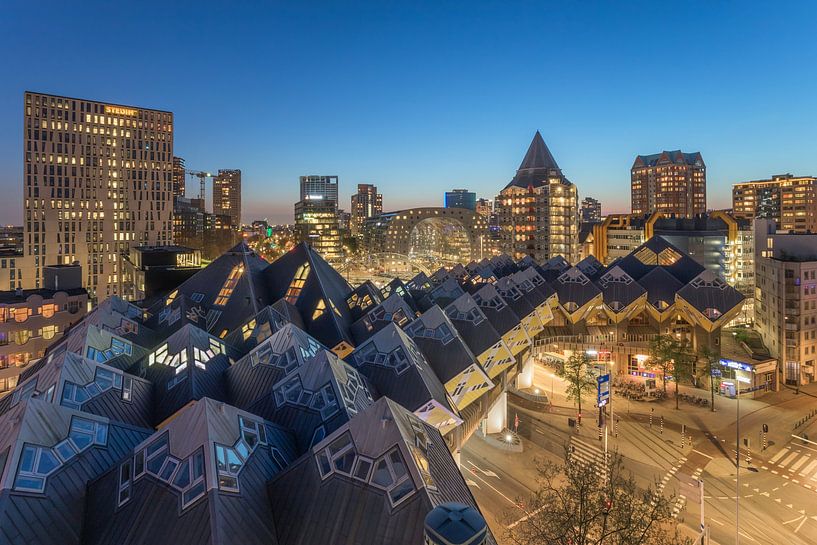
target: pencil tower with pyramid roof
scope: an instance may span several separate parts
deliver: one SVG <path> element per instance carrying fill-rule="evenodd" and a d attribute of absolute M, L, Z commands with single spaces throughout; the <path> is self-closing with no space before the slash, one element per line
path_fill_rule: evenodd
<path fill-rule="evenodd" d="M 502 250 L 518 259 L 527 255 L 540 263 L 560 254 L 570 262 L 579 261 L 578 212 L 578 195 L 576 187 L 565 177 L 539 131 L 537 130 L 515 175 L 496 198 L 497 219 L 499 224 Z"/>

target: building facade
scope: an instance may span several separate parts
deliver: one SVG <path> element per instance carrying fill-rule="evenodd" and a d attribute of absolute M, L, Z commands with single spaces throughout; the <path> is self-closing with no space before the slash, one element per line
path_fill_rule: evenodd
<path fill-rule="evenodd" d="M 660 236 L 684 252 L 701 265 L 723 278 L 746 298 L 744 305 L 750 305 L 754 296 L 754 234 L 751 223 L 742 219 L 737 219 L 724 211 L 716 211 L 709 214 L 696 216 L 695 218 L 667 217 L 660 213 L 642 215 L 628 214 L 610 214 L 600 223 L 593 225 L 592 255 L 601 262 L 608 265 L 624 257 L 654 236 Z M 751 305 L 745 311 L 751 312 Z"/>
<path fill-rule="evenodd" d="M 516 258 L 528 255 L 538 262 L 542 262 L 560 254 L 570 261 L 577 262 L 580 254 L 579 234 L 578 194 L 576 187 L 563 174 L 538 130 L 515 176 L 495 199 L 495 211 L 500 229 L 501 250 Z"/>
<path fill-rule="evenodd" d="M 129 285 L 133 286 L 133 291 L 125 294 L 125 299 L 133 301 L 139 301 L 145 304 L 153 302 L 156 298 L 166 295 L 196 273 L 202 267 L 200 250 L 176 245 L 170 246 L 144 246 L 132 247 L 127 258 L 124 262 L 124 274 L 130 276 Z"/>
<path fill-rule="evenodd" d="M 779 371 L 785 384 L 798 385 L 815 381 L 815 362 L 817 358 L 817 234 L 782 233 L 777 230 L 774 219 L 756 219 L 755 224 L 755 275 L 756 289 L 755 312 L 755 326 L 772 355 L 778 359 Z"/>
<path fill-rule="evenodd" d="M 691 218 L 698 214 L 706 213 L 706 168 L 700 152 L 686 153 L 677 150 L 642 156 L 637 156 L 631 168 L 631 210 L 633 214 L 643 214 L 654 212 Z"/>
<path fill-rule="evenodd" d="M 295 206 L 295 229 L 298 241 L 307 243 L 323 257 L 328 260 L 336 260 L 342 256 L 342 244 L 337 205 L 334 201 L 317 198 L 299 201 Z"/>
<path fill-rule="evenodd" d="M 241 227 L 241 171 L 237 169 L 220 169 L 217 175 L 213 177 L 213 213 L 217 216 L 221 215 L 230 217 L 230 225 L 238 231 Z"/>
<path fill-rule="evenodd" d="M 454 189 L 445 193 L 445 197 L 444 204 L 445 208 L 461 208 L 476 211 L 476 193 L 468 191 L 467 189 Z"/>
<path fill-rule="evenodd" d="M 351 223 L 350 228 L 353 236 L 361 236 L 361 231 L 364 221 L 368 218 L 380 215 L 383 211 L 382 194 L 379 194 L 375 185 L 371 184 L 358 184 L 356 193 L 351 196 Z"/>
<path fill-rule="evenodd" d="M 173 164 L 172 181 L 173 189 L 172 189 L 174 198 L 185 198 L 186 186 L 186 178 L 185 161 L 183 158 L 173 156 Z"/>
<path fill-rule="evenodd" d="M 173 114 L 166 111 L 119 105 L 89 100 L 26 92 L 24 96 L 24 136 L 23 159 L 24 169 L 25 275 L 23 287 L 36 289 L 43 286 L 46 265 L 80 263 L 85 277 L 83 282 L 93 302 L 123 292 L 122 257 L 131 246 L 143 244 L 171 244 L 173 239 L 172 209 L 173 195 Z"/>
<path fill-rule="evenodd" d="M 81 286 L 82 277 L 81 268 L 77 265 L 45 266 L 45 282 L 43 288 L 26 290 L 20 289 L 0 292 L 0 397 L 17 385 L 19 375 L 29 363 L 42 357 L 49 346 L 59 340 L 71 326 L 79 321 L 86 314 L 88 305 L 88 293 Z"/>
<path fill-rule="evenodd" d="M 774 175 L 771 179 L 738 183 L 733 186 L 732 196 L 733 212 L 736 217 L 748 219 L 762 218 L 775 220 L 778 231 L 785 232 L 791 231 L 799 233 L 817 232 L 817 178 L 809 176 L 794 176 L 790 174 Z"/>
<path fill-rule="evenodd" d="M 601 221 L 602 217 L 601 206 L 601 202 L 591 197 L 587 197 L 582 200 L 580 209 L 581 221 L 585 223 L 591 223 Z"/>
<path fill-rule="evenodd" d="M 300 177 L 300 201 L 313 200 L 324 200 L 334 202 L 336 207 L 338 206 L 338 193 L 339 181 L 338 176 L 332 176 L 309 175 Z"/>
<path fill-rule="evenodd" d="M 480 198 L 476 201 L 475 211 L 479 214 L 486 217 L 490 217 L 493 212 L 493 203 L 490 199 Z"/>

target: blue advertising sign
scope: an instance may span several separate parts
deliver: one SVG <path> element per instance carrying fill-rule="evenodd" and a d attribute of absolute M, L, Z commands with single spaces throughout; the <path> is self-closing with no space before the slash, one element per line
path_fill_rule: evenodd
<path fill-rule="evenodd" d="M 726 359 L 721 359 L 719 363 L 723 366 L 731 368 L 748 372 L 753 372 L 753 367 L 745 363 L 735 361 Z"/>
<path fill-rule="evenodd" d="M 605 374 L 607 375 L 602 375 L 597 378 L 598 400 L 598 407 L 603 407 L 608 403 L 610 394 L 610 374 Z"/>

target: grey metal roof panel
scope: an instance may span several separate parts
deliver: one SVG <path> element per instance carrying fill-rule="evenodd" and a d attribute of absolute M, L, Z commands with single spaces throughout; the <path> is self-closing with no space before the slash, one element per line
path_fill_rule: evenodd
<path fill-rule="evenodd" d="M 346 300 L 353 291 L 348 282 L 308 245 L 301 243 L 268 266 L 264 273 L 269 292 L 275 301 L 283 297 L 297 308 L 303 320 L 307 332 L 328 347 L 333 348 L 342 342 L 353 344 L 349 327 L 354 321 Z M 299 270 L 305 275 L 301 286 L 296 288 L 294 282 Z M 322 304 L 324 312 L 320 312 Z"/>
<path fill-rule="evenodd" d="M 286 324 L 240 359 L 226 371 L 225 376 L 230 402 L 238 408 L 250 410 L 259 399 L 270 396 L 274 385 L 282 379 L 290 372 L 304 365 L 315 358 L 319 352 L 329 350 L 316 339 L 292 324 Z"/>
<path fill-rule="evenodd" d="M 516 285 L 511 276 L 506 276 L 497 280 L 494 285 L 501 296 L 519 318 L 523 318 L 534 312 L 534 306 L 522 290 Z"/>
<path fill-rule="evenodd" d="M 716 320 L 721 314 L 725 314 L 742 303 L 745 298 L 742 294 L 724 280 L 711 271 L 705 270 L 685 286 L 678 290 L 677 296 L 682 298 L 712 321 Z"/>
<path fill-rule="evenodd" d="M 429 295 L 431 301 L 436 305 L 443 307 L 447 305 L 465 293 L 457 280 L 453 278 L 449 277 L 435 286 L 431 291 Z"/>
<path fill-rule="evenodd" d="M 435 504 L 447 501 L 459 501 L 479 509 L 463 478 L 438 432 L 389 399 L 381 398 L 378 402 L 327 438 L 270 483 L 268 489 L 281 545 L 310 545 L 316 543 L 331 543 L 339 545 L 377 544 L 412 545 L 421 541 L 425 516 Z M 373 460 L 374 472 L 369 472 L 357 479 L 337 471 L 322 475 L 319 469 L 322 457 L 333 452 L 342 443 L 349 458 Z M 400 482 L 409 484 L 409 489 L 396 506 L 392 506 L 388 493 L 371 482 L 392 457 L 401 461 Z M 392 478 L 387 486 L 389 491 L 397 490 Z M 297 488 L 304 493 L 293 496 L 290 491 Z M 369 431 L 374 427 L 379 428 L 377 435 Z M 427 483 L 434 483 L 434 490 L 427 487 Z M 422 472 L 420 466 L 428 467 Z"/>
<path fill-rule="evenodd" d="M 470 294 L 464 294 L 448 305 L 444 310 L 459 334 L 470 348 L 472 353 L 478 356 L 501 340 L 501 336 L 496 330 Z"/>
<path fill-rule="evenodd" d="M 575 303 L 578 307 L 582 307 L 592 299 L 601 293 L 601 290 L 585 275 L 577 268 L 574 267 L 564 272 L 555 280 L 551 284 L 558 296 L 561 305 L 565 305 L 569 303 Z"/>
<path fill-rule="evenodd" d="M 453 411 L 449 405 L 445 388 L 420 350 L 408 335 L 394 324 L 389 324 L 355 349 L 346 360 L 352 364 L 373 384 L 378 393 L 396 401 L 411 411 L 415 411 L 432 400 Z"/>
<path fill-rule="evenodd" d="M 619 267 L 616 266 L 609 270 L 596 281 L 596 285 L 601 289 L 605 304 L 611 309 L 617 312 L 625 308 L 646 293 L 646 289 L 637 282 Z"/>
<path fill-rule="evenodd" d="M 505 300 L 499 293 L 493 284 L 485 284 L 476 293 L 472 294 L 475 301 L 482 311 L 487 317 L 493 326 L 500 335 L 504 335 L 509 331 L 519 324 L 522 317 L 518 316 Z"/>
<path fill-rule="evenodd" d="M 637 281 L 657 266 L 662 266 L 684 285 L 704 270 L 703 266 L 662 237 L 654 236 L 626 256 L 615 263 Z"/>
<path fill-rule="evenodd" d="M 460 374 L 477 361 L 475 356 L 461 337 L 453 324 L 439 306 L 435 305 L 404 328 L 420 349 L 442 384 L 446 384 L 450 380 Z"/>
<path fill-rule="evenodd" d="M 398 326 L 403 327 L 409 322 L 415 319 L 414 311 L 398 293 L 393 293 L 378 305 L 372 308 L 360 319 L 351 325 L 351 330 L 355 343 L 359 345 L 385 326 L 392 322 L 397 324 Z"/>
<path fill-rule="evenodd" d="M 675 300 L 675 294 L 684 286 L 679 280 L 663 267 L 659 266 L 654 268 L 640 279 L 638 283 L 647 290 L 648 302 L 657 309 L 661 309 L 662 302 L 669 306 L 673 305 Z"/>

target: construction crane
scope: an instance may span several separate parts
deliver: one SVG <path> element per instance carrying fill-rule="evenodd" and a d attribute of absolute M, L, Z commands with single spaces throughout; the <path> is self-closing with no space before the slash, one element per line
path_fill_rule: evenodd
<path fill-rule="evenodd" d="M 199 178 L 200 184 L 200 197 L 204 202 L 206 195 L 205 185 L 206 183 L 206 178 L 210 178 L 214 177 L 212 173 L 201 171 L 197 171 L 185 169 L 185 174 L 188 175 Z"/>

